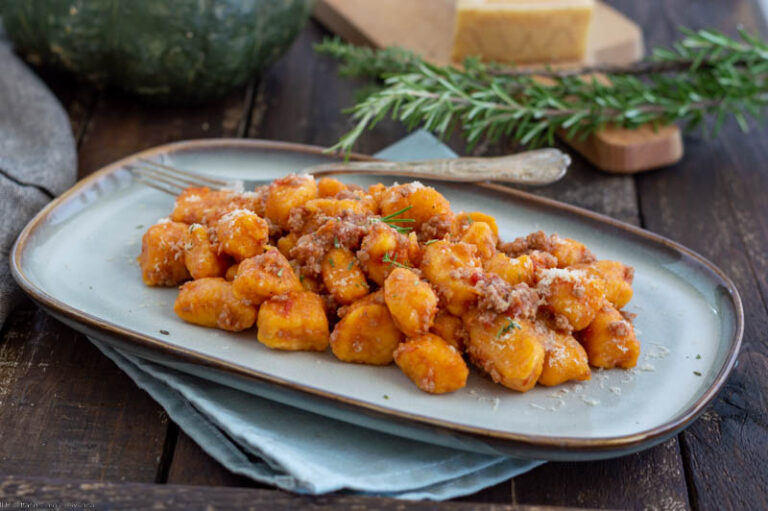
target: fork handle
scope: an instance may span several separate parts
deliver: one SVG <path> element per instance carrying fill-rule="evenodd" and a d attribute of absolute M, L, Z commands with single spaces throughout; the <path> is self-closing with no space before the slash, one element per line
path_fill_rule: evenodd
<path fill-rule="evenodd" d="M 408 161 L 354 161 L 323 164 L 310 167 L 303 171 L 318 176 L 337 174 L 362 173 L 375 175 L 381 174 L 460 182 L 496 181 L 510 183 L 532 185 L 542 185 L 554 182 L 563 177 L 571 161 L 568 155 L 554 148 L 529 151 L 501 157 L 477 157 Z"/>

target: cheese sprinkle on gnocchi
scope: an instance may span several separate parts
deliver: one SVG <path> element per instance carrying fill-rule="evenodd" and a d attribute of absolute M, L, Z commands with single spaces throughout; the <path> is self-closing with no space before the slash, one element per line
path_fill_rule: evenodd
<path fill-rule="evenodd" d="M 591 379 L 591 368 L 634 368 L 641 350 L 632 323 L 632 315 L 620 311 L 632 298 L 633 269 L 617 261 L 599 260 L 580 242 L 539 231 L 508 242 L 500 241 L 495 218 L 480 212 L 452 212 L 449 201 L 434 189 L 415 182 L 387 187 L 379 183 L 367 189 L 333 179 L 293 174 L 246 193 L 190 187 L 179 196 L 169 217 L 150 227 L 144 235 L 139 260 L 144 283 L 149 286 L 180 287 L 174 310 L 184 322 L 236 332 L 256 327 L 255 340 L 274 350 L 331 351 L 340 361 L 383 366 L 394 362 L 420 390 L 435 394 L 453 392 L 465 386 L 469 372 L 468 362 L 508 389 L 525 392 L 537 384 L 548 386 Z"/>

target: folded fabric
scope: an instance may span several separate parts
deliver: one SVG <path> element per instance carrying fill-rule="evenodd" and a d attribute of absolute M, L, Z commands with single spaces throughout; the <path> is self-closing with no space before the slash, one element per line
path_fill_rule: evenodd
<path fill-rule="evenodd" d="M 544 462 L 477 454 L 402 438 L 331 419 L 272 401 L 155 363 L 147 361 L 91 340 L 111 359 L 164 408 L 173 421 L 211 456 L 232 472 L 294 492 L 312 494 L 342 491 L 400 498 L 441 500 L 473 493 L 530 470 Z M 440 158 L 456 156 L 428 132 L 418 131 L 376 155 L 388 159 Z"/>
<path fill-rule="evenodd" d="M 297 493 L 320 494 L 343 490 L 351 492 L 400 498 L 441 500 L 474 493 L 536 467 L 543 462 L 475 454 L 406 439 L 370 430 L 300 410 L 126 354 L 91 338 L 93 343 L 163 407 L 174 422 L 211 456 L 232 472 Z"/>
<path fill-rule="evenodd" d="M 0 34 L 0 219 L 0 324 L 1 328 L 8 313 L 21 297 L 21 292 L 11 277 L 8 261 L 9 252 L 19 232 L 34 214 L 55 196 L 64 191 L 75 182 L 77 161 L 75 144 L 67 114 L 45 84 L 14 55 Z"/>

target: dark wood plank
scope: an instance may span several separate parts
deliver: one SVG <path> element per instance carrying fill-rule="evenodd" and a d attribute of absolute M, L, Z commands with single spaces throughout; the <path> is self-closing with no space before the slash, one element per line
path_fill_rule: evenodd
<path fill-rule="evenodd" d="M 61 71 L 49 68 L 34 68 L 38 75 L 52 91 L 66 110 L 69 116 L 73 134 L 79 144 L 88 121 L 93 112 L 100 92 L 90 85 L 76 80 L 71 76 Z"/>
<path fill-rule="evenodd" d="M 245 477 L 233 474 L 203 451 L 189 436 L 180 431 L 167 480 L 169 484 L 220 486 L 249 487 L 266 487 Z"/>
<path fill-rule="evenodd" d="M 764 339 L 768 324 L 766 303 L 765 254 L 768 247 L 764 163 L 767 156 L 764 134 L 742 135 L 731 123 L 715 141 L 696 136 L 686 136 L 686 158 L 672 170 L 641 175 L 637 179 L 645 223 L 648 228 L 677 240 L 700 252 L 717 264 L 735 281 L 744 302 L 746 319 L 744 344 L 737 368 L 709 410 L 681 436 L 681 446 L 685 457 L 688 485 L 694 507 L 705 509 L 760 509 L 768 507 L 768 473 L 765 469 L 765 460 L 768 456 L 768 363 L 768 347 Z M 666 2 L 661 10 L 628 0 L 617 3 L 647 26 L 646 36 L 650 44 L 664 44 L 677 37 L 676 28 L 681 25 L 697 28 L 712 26 L 733 34 L 740 24 L 752 32 L 766 34 L 762 13 L 753 1 L 699 4 L 694 10 L 687 1 Z"/>
<path fill-rule="evenodd" d="M 61 324 L 41 310 L 29 303 L 16 311 L 7 321 L 0 342 L 0 430 L 2 434 L 0 445 L 0 473 L 26 474 L 55 477 L 79 477 L 102 480 L 126 480 L 152 482 L 156 479 L 157 459 L 163 445 L 168 420 L 160 407 L 138 388 L 84 337 Z"/>
<path fill-rule="evenodd" d="M 301 496 L 280 491 L 238 488 L 224 488 L 172 485 L 154 485 L 131 483 L 106 483 L 95 481 L 71 480 L 56 480 L 37 478 L 5 477 L 0 480 L 0 504 L 5 508 L 58 507 L 113 509 L 140 509 L 179 510 L 200 509 L 212 510 L 223 509 L 237 509 L 281 511 L 292 511 L 296 509 L 364 511 L 368 510 L 391 511 L 441 510 L 452 511 L 563 511 L 570 508 L 541 506 L 496 505 L 445 502 L 441 503 L 339 495 L 317 497 Z"/>
<path fill-rule="evenodd" d="M 146 104 L 135 98 L 115 91 L 109 91 L 100 97 L 94 113 L 84 133 L 80 154 L 80 176 L 84 176 L 109 163 L 143 149 L 170 142 L 186 139 L 241 136 L 244 131 L 252 98 L 252 84 L 218 101 L 202 105 L 178 106 L 169 107 Z"/>
<path fill-rule="evenodd" d="M 596 462 L 568 463 L 549 463 L 515 479 L 516 502 L 528 504 L 538 503 L 550 505 L 573 505 L 591 508 L 654 509 L 675 511 L 688 509 L 688 498 L 678 440 L 675 438 L 647 451 L 620 458 Z"/>
<path fill-rule="evenodd" d="M 261 138 L 328 146 L 334 144 L 340 135 L 354 126 L 345 115 L 341 114 L 341 110 L 354 105 L 355 91 L 365 85 L 365 81 L 339 78 L 336 74 L 336 65 L 333 59 L 315 54 L 312 45 L 320 41 L 328 33 L 313 19 L 302 32 L 289 50 L 270 70 L 262 79 L 257 93 L 248 134 L 248 138 Z M 404 128 L 395 123 L 386 121 L 377 128 L 373 135 L 362 139 L 356 151 L 371 154 L 395 142 L 408 133 Z"/>
<path fill-rule="evenodd" d="M 512 481 L 508 481 L 462 499 L 472 501 L 541 504 L 565 504 L 583 499 L 583 505 L 604 507 L 608 505 L 623 507 L 628 506 L 625 486 L 638 485 L 643 505 L 662 507 L 670 503 L 685 508 L 687 500 L 677 440 L 673 439 L 669 443 L 642 454 L 616 461 L 579 464 L 550 464 Z M 331 59 L 313 54 L 312 45 L 324 36 L 324 30 L 311 23 L 286 56 L 265 76 L 256 101 L 248 136 L 281 139 L 328 146 L 352 126 L 341 110 L 353 102 L 354 90 L 366 83 L 338 77 L 335 73 L 335 64 Z M 613 176 L 595 171 L 577 155 L 568 176 L 564 181 L 553 186 L 530 191 L 594 210 L 636 224 L 640 223 L 634 182 L 631 177 Z M 392 123 L 384 123 L 363 137 L 357 150 L 364 152 L 373 152 L 401 138 L 406 132 L 402 127 Z M 501 144 L 479 146 L 473 154 L 500 154 L 517 150 L 513 145 Z M 455 135 L 447 143 L 460 154 L 467 154 L 466 147 Z M 557 485 L 546 484 L 555 474 L 559 476 Z"/>

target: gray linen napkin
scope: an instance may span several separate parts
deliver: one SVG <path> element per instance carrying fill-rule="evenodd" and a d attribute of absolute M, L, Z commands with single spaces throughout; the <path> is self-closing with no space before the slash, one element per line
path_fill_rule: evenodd
<path fill-rule="evenodd" d="M 77 167 L 76 148 L 68 116 L 55 97 L 40 79 L 29 70 L 11 51 L 9 46 L 0 39 L 0 329 L 11 309 L 21 297 L 21 293 L 11 276 L 8 259 L 10 250 L 19 232 L 32 216 L 54 197 L 67 189 L 75 182 Z"/>

